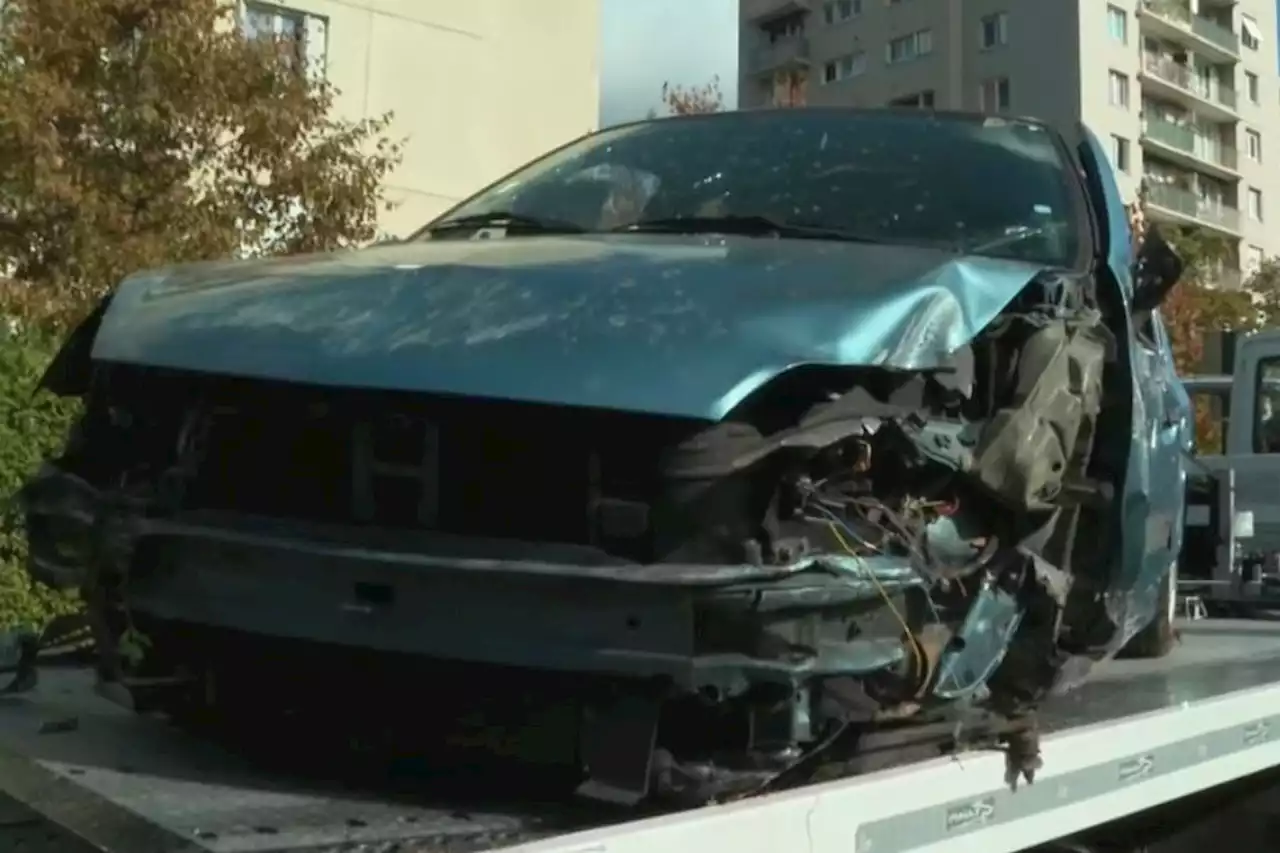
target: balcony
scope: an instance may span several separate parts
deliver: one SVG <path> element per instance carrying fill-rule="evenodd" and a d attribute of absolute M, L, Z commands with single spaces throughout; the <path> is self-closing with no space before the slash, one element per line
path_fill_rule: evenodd
<path fill-rule="evenodd" d="M 1154 149 L 1180 166 L 1206 172 L 1230 180 L 1238 179 L 1238 153 L 1235 147 L 1205 136 L 1189 127 L 1158 118 L 1146 118 L 1144 122 L 1141 142 L 1145 147 Z"/>
<path fill-rule="evenodd" d="M 1237 107 L 1238 97 L 1234 88 L 1200 74 L 1166 56 L 1146 52 L 1142 59 L 1141 75 L 1144 85 L 1149 85 L 1153 93 L 1208 118 L 1219 121 L 1238 121 Z"/>
<path fill-rule="evenodd" d="M 1236 237 L 1240 237 L 1240 213 L 1237 208 L 1203 199 L 1193 192 L 1168 184 L 1150 183 L 1147 187 L 1147 210 L 1154 218 L 1185 225 L 1209 227 Z"/>
<path fill-rule="evenodd" d="M 1138 7 L 1140 25 L 1145 33 L 1170 39 L 1186 45 L 1211 60 L 1222 62 L 1239 62 L 1241 52 L 1239 36 L 1230 29 L 1209 18 L 1191 12 L 1189 3 L 1176 0 L 1142 0 Z"/>
<path fill-rule="evenodd" d="M 747 72 L 757 75 L 771 74 L 781 71 L 807 68 L 810 64 L 810 46 L 808 38 L 804 36 L 793 36 L 770 43 L 761 44 L 749 54 Z"/>
<path fill-rule="evenodd" d="M 811 12 L 816 0 L 741 0 L 741 17 L 743 21 L 754 24 L 758 24 L 793 15 L 802 15 Z"/>

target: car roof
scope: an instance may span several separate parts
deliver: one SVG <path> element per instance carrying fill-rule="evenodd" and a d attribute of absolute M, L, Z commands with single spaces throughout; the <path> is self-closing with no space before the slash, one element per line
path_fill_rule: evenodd
<path fill-rule="evenodd" d="M 1198 375 L 1180 378 L 1187 391 L 1229 389 L 1232 384 L 1233 377 L 1229 375 Z"/>
<path fill-rule="evenodd" d="M 1200 391 L 1219 391 L 1230 390 L 1233 384 L 1233 376 L 1224 374 L 1213 374 L 1209 375 L 1196 375 L 1180 378 L 1188 393 L 1194 393 Z M 1280 393 L 1280 379 L 1266 379 L 1267 391 Z"/>
<path fill-rule="evenodd" d="M 1076 123 L 1058 123 L 1031 116 L 999 115 L 973 110 L 935 110 L 904 106 L 855 107 L 851 106 L 767 106 L 762 106 L 705 113 L 694 113 L 670 116 L 658 116 L 607 126 L 600 130 L 611 130 L 615 128 L 661 121 L 699 121 L 732 120 L 735 116 L 774 113 L 786 115 L 824 113 L 834 113 L 854 115 L 871 115 L 891 113 L 901 117 L 913 117 L 923 121 L 961 121 L 975 123 L 1011 123 L 1033 125 L 1056 133 L 1070 140 L 1080 135 L 1080 126 Z"/>

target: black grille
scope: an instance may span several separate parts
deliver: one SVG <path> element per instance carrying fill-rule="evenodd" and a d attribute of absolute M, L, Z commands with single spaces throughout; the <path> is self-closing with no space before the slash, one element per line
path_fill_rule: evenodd
<path fill-rule="evenodd" d="M 224 510 L 308 521 L 431 529 L 463 535 L 588 544 L 596 541 L 593 505 L 599 497 L 645 502 L 658 492 L 658 458 L 663 445 L 689 427 L 661 418 L 505 402 L 298 388 L 280 384 L 185 377 L 182 381 L 152 379 L 138 399 L 174 436 L 175 462 L 182 468 L 177 449 L 185 417 L 194 464 L 182 492 L 181 508 Z M 162 400 L 163 416 L 153 414 Z"/>

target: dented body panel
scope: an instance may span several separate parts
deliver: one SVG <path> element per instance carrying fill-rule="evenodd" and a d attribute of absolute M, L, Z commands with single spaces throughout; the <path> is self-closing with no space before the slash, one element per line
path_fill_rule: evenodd
<path fill-rule="evenodd" d="M 870 365 L 912 370 L 949 366 L 949 356 L 982 329 L 1039 271 L 1028 263 L 910 247 L 723 237 L 587 235 L 469 242 L 437 241 L 382 247 L 352 253 L 139 274 L 119 286 L 92 347 L 95 360 L 329 386 L 455 394 L 719 420 L 757 389 L 786 370 L 803 365 Z"/>
<path fill-rule="evenodd" d="M 165 682 L 158 706 L 180 720 L 197 708 L 223 716 L 262 706 L 290 714 L 327 708 L 335 671 L 384 699 L 343 706 L 379 717 L 402 704 L 426 754 L 481 740 L 480 751 L 538 764 L 525 747 L 495 746 L 472 730 L 569 731 L 554 761 L 567 766 L 580 796 L 630 804 L 653 798 L 693 804 L 862 769 L 878 738 L 898 738 L 902 726 L 944 724 L 948 739 L 977 719 L 992 719 L 1011 740 L 1011 773 L 1035 774 L 1035 706 L 1123 646 L 1150 618 L 1180 537 L 1186 395 L 1179 397 L 1150 271 L 1132 253 L 1125 212 L 1094 137 L 1008 119 L 801 109 L 647 123 L 554 153 L 526 177 L 505 179 L 458 209 L 505 222 L 497 236 L 446 213 L 428 240 L 346 254 L 161 270 L 129 278 L 56 359 L 45 387 L 85 396 L 85 418 L 23 490 L 33 577 L 56 586 L 80 586 L 94 616 L 106 674 L 142 696 Z M 859 220 L 846 195 L 821 195 L 869 151 L 876 132 L 888 134 L 883 169 L 852 170 L 856 187 L 905 162 L 894 193 L 867 195 L 893 209 Z M 693 170 L 688 150 L 719 158 L 706 135 L 724 125 L 747 163 L 736 192 Z M 847 229 L 787 223 L 778 211 L 717 218 L 705 212 L 747 198 L 764 207 L 781 197 L 783 211 L 825 210 Z M 760 185 L 753 133 L 814 168 Z M 606 228 L 591 214 L 696 203 L 697 213 Z M 950 181 L 952 156 L 969 156 L 973 176 L 1005 176 L 1013 197 Z M 404 700 L 404 684 L 431 684 L 430 703 Z M 926 181 L 909 171 L 932 156 L 940 169 Z M 783 197 L 809 180 L 813 199 Z M 604 170 L 592 151 L 628 164 Z"/>
<path fill-rule="evenodd" d="M 1121 353 L 1127 363 L 1132 403 L 1129 418 L 1132 430 L 1122 492 L 1118 551 L 1111 556 L 1106 599 L 1110 621 L 1119 627 L 1106 645 L 1109 655 L 1119 651 L 1153 619 L 1163 605 L 1160 586 L 1175 565 L 1182 546 L 1185 523 L 1185 498 L 1190 454 L 1195 434 L 1191 400 L 1178 380 L 1169 335 L 1157 309 L 1135 314 L 1131 310 L 1115 320 L 1125 325 Z M 1081 160 L 1090 189 L 1090 197 L 1102 235 L 1106 268 L 1130 310 L 1134 301 L 1136 259 L 1129 217 L 1103 145 L 1094 134 L 1086 132 L 1081 143 Z"/>

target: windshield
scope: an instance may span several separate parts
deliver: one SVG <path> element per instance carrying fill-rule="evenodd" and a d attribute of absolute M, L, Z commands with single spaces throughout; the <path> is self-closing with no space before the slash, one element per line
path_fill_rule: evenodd
<path fill-rule="evenodd" d="M 487 216 L 511 225 L 571 231 L 659 230 L 674 231 L 671 220 L 693 220 L 687 230 L 710 230 L 707 223 L 755 221 L 841 233 L 855 239 L 944 247 L 970 253 L 1022 259 L 1051 266 L 1070 266 L 1080 247 L 1081 229 L 1072 182 L 1074 176 L 1048 129 L 1028 121 L 883 110 L 793 109 L 737 112 L 649 121 L 605 130 L 577 141 L 521 169 L 440 217 L 415 236 L 428 239 L 452 230 L 449 223 L 482 225 Z"/>

